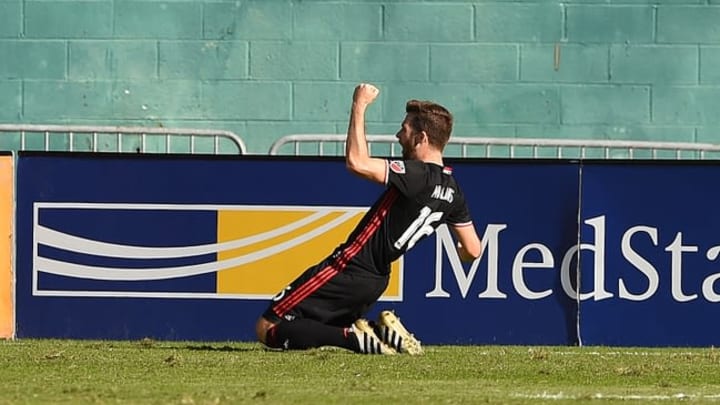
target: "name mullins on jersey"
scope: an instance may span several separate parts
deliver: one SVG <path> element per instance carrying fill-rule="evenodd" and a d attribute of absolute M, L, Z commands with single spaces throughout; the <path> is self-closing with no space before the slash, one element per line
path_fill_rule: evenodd
<path fill-rule="evenodd" d="M 436 185 L 431 196 L 431 198 L 443 200 L 449 203 L 453 203 L 453 195 L 455 191 L 452 187 L 443 187 L 440 185 Z"/>
<path fill-rule="evenodd" d="M 631 291 L 623 277 L 617 277 L 617 298 L 630 301 L 645 301 L 656 295 L 660 286 L 660 276 L 669 272 L 670 280 L 662 282 L 664 286 L 669 286 L 672 299 L 677 302 L 693 301 L 699 298 L 699 291 L 707 302 L 720 302 L 720 293 L 715 285 L 720 278 L 720 273 L 709 274 L 704 279 L 701 286 L 690 287 L 683 284 L 683 255 L 696 255 L 701 251 L 697 245 L 683 244 L 683 232 L 677 232 L 672 242 L 662 248 L 670 254 L 669 263 L 653 263 L 633 248 L 633 244 L 645 246 L 650 242 L 653 246 L 658 247 L 659 228 L 643 225 L 627 228 L 618 242 L 623 259 L 630 265 L 626 269 L 643 278 L 644 290 L 638 291 L 637 283 L 632 284 L 635 291 Z M 505 265 L 500 273 L 499 256 L 500 233 L 509 228 L 509 224 L 488 224 L 482 237 L 483 245 L 483 255 L 471 264 L 469 270 L 465 270 L 458 256 L 452 236 L 446 226 L 439 227 L 436 232 L 435 284 L 433 289 L 424 295 L 428 298 L 450 298 L 453 288 L 446 289 L 443 285 L 443 258 L 447 257 L 453 275 L 462 298 L 466 298 L 477 273 L 480 262 L 484 260 L 487 265 L 485 289 L 476 296 L 481 299 L 507 299 L 507 294 L 499 289 L 499 278 L 508 275 Z M 612 298 L 616 295 L 608 290 L 605 271 L 606 241 L 606 216 L 599 216 L 583 221 L 593 229 L 594 242 L 572 246 L 562 254 L 558 275 L 565 294 L 574 299 L 579 295 L 580 300 L 592 299 L 598 301 Z M 520 297 L 530 300 L 542 299 L 554 293 L 553 289 L 533 290 L 525 282 L 525 271 L 532 269 L 556 269 L 556 257 L 547 245 L 533 241 L 523 246 L 515 253 L 510 270 L 513 288 Z M 594 270 L 592 291 L 576 292 L 573 260 L 578 254 L 578 250 L 592 252 L 594 258 L 591 265 L 584 263 L 582 268 Z M 720 255 L 720 245 L 714 245 L 703 252 L 707 261 L 715 261 Z M 530 252 L 541 260 L 529 260 Z"/>

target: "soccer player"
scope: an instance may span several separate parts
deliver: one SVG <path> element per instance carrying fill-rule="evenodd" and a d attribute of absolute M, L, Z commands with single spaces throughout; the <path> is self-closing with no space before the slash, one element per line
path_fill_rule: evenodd
<path fill-rule="evenodd" d="M 413 100 L 407 102 L 405 119 L 396 135 L 402 148 L 403 160 L 388 160 L 369 157 L 365 132 L 365 111 L 380 93 L 374 85 L 362 83 L 354 91 L 346 144 L 346 166 L 349 171 L 368 180 L 386 185 L 386 189 L 345 241 L 320 263 L 309 268 L 275 297 L 256 325 L 258 340 L 270 348 L 297 350 L 326 346 L 335 346 L 366 354 L 423 353 L 420 342 L 405 329 L 393 312 L 383 310 L 377 323 L 361 318 L 377 300 L 387 287 L 391 264 L 424 237 L 431 235 L 438 226 L 445 222 L 454 233 L 460 258 L 466 262 L 480 257 L 482 245 L 473 225 L 464 196 L 452 175 L 452 168 L 444 166 L 442 152 L 450 136 L 453 120 L 451 113 L 443 107 L 432 102 Z"/>

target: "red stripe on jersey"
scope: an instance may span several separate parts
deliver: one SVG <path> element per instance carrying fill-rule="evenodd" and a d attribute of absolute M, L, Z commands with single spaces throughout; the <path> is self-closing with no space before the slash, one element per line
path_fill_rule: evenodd
<path fill-rule="evenodd" d="M 380 226 L 385 217 L 386 217 L 390 207 L 396 199 L 398 194 L 396 189 L 391 188 L 387 193 L 375 212 L 362 231 L 351 244 L 346 247 L 334 261 L 312 277 L 289 295 L 278 305 L 273 310 L 277 316 L 281 317 L 303 300 L 327 282 L 346 267 L 348 262 L 361 250 L 370 238 Z"/>
<path fill-rule="evenodd" d="M 335 261 L 340 267 L 344 268 L 347 263 L 363 248 L 366 243 L 378 228 L 386 216 L 389 208 L 396 199 L 398 194 L 396 188 L 391 188 L 386 195 L 384 200 L 378 208 L 375 214 L 368 222 L 363 232 L 347 247 L 343 251 Z"/>

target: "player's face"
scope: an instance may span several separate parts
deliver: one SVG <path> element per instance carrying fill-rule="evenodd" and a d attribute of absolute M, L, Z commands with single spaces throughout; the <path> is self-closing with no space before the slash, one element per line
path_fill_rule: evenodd
<path fill-rule="evenodd" d="M 397 132 L 396 136 L 402 148 L 403 159 L 408 160 L 415 159 L 416 154 L 415 149 L 416 143 L 415 141 L 416 135 L 412 128 L 410 124 L 411 117 L 407 114 L 403 122 L 402 122 L 400 130 Z"/>

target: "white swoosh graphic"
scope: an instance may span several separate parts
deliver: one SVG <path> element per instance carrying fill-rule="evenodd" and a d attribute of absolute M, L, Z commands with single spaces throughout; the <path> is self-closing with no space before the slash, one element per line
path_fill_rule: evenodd
<path fill-rule="evenodd" d="M 62 276 L 88 279 L 112 281 L 141 281 L 170 279 L 197 275 L 224 270 L 262 259 L 293 247 L 322 234 L 353 217 L 358 213 L 348 212 L 333 220 L 300 236 L 279 244 L 241 256 L 226 260 L 186 266 L 159 268 L 149 268 L 135 269 L 102 267 L 82 265 L 54 260 L 41 257 L 35 258 L 35 266 L 38 271 Z"/>
<path fill-rule="evenodd" d="M 296 221 L 275 229 L 247 237 L 221 243 L 172 247 L 153 247 L 116 244 L 97 241 L 60 232 L 41 225 L 36 226 L 35 233 L 39 244 L 61 249 L 72 252 L 108 257 L 136 259 L 180 258 L 214 253 L 243 247 L 255 243 L 267 240 L 292 231 L 317 220 L 329 214 L 331 210 L 323 210 Z"/>

